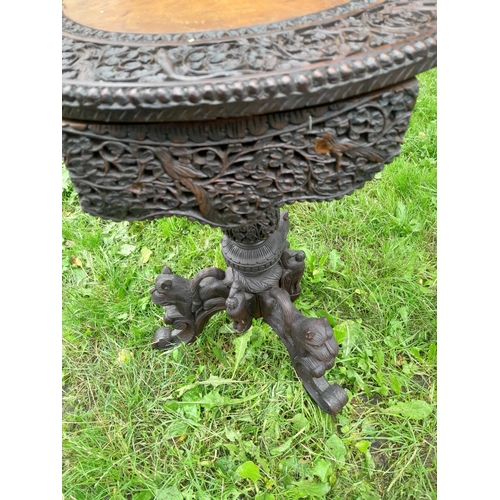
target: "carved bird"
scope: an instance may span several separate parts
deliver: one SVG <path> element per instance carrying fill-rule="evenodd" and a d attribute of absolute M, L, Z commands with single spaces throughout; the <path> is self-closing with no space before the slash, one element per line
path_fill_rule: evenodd
<path fill-rule="evenodd" d="M 171 157 L 164 148 L 157 147 L 152 149 L 156 156 L 160 161 L 166 172 L 172 179 L 182 182 L 185 179 L 204 178 L 208 177 L 204 173 L 194 168 L 186 163 L 176 162 L 174 167 Z"/>
<path fill-rule="evenodd" d="M 193 181 L 202 178 L 207 178 L 207 175 L 197 170 L 188 164 L 177 161 L 174 165 L 170 156 L 164 148 L 157 147 L 153 149 L 156 155 L 162 164 L 166 172 L 175 182 L 179 183 L 190 191 L 195 197 L 201 214 L 206 220 L 216 224 L 224 224 L 225 222 L 218 211 L 213 208 L 213 203 L 207 191 L 199 184 Z"/>
<path fill-rule="evenodd" d="M 316 138 L 314 141 L 314 148 L 317 154 L 324 154 L 328 156 L 334 155 L 336 159 L 336 171 L 339 172 L 342 165 L 342 157 L 344 154 L 352 158 L 357 154 L 366 158 L 371 161 L 378 162 L 383 162 L 383 157 L 373 148 L 368 146 L 364 146 L 348 139 L 344 139 L 340 141 L 330 132 L 326 132 L 321 138 Z"/>

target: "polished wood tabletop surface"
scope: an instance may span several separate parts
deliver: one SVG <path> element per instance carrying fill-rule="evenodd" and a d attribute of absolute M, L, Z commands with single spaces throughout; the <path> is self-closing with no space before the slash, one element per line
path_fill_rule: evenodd
<path fill-rule="evenodd" d="M 97 29 L 120 32 L 145 33 L 185 32 L 236 28 L 240 27 L 273 22 L 312 13 L 347 3 L 350 0 L 275 0 L 271 2 L 265 0 L 190 0 L 183 2 L 172 0 L 63 0 L 63 11 L 70 19 L 84 25 Z"/>

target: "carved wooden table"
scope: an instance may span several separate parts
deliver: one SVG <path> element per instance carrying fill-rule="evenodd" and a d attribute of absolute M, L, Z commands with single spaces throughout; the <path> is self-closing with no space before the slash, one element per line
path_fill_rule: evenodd
<path fill-rule="evenodd" d="M 330 385 L 323 376 L 332 367 L 339 348 L 326 318 L 305 318 L 292 303 L 300 295 L 305 253 L 290 249 L 286 239 L 289 228 L 288 214 L 279 207 L 298 201 L 336 200 L 360 188 L 398 154 L 417 98 L 418 84 L 414 76 L 436 65 L 436 0 L 281 0 L 199 1 L 63 0 L 63 148 L 65 162 L 84 211 L 112 221 L 140 220 L 177 215 L 223 229 L 222 251 L 228 269 L 205 268 L 192 279 L 183 278 L 165 266 L 152 291 L 153 302 L 165 307 L 165 326 L 155 332 L 153 345 L 160 350 L 196 338 L 212 314 L 225 309 L 238 333 L 248 330 L 254 318 L 262 317 L 279 335 L 307 392 L 323 410 L 334 415 L 348 402 L 345 391 L 337 384 Z"/>

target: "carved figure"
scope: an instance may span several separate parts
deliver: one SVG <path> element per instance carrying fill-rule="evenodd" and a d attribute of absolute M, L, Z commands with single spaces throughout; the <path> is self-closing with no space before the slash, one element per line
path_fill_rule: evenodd
<path fill-rule="evenodd" d="M 292 301 L 296 299 L 301 293 L 300 281 L 304 273 L 305 265 L 305 253 L 302 251 L 287 250 L 282 253 L 281 260 L 283 270 L 283 274 L 279 286 L 288 292 Z"/>
<path fill-rule="evenodd" d="M 173 273 L 169 267 L 164 267 L 161 274 L 157 277 L 155 285 L 150 291 L 154 303 L 165 307 L 164 323 L 173 325 L 174 331 L 169 327 L 161 327 L 154 333 L 153 346 L 157 349 L 166 349 L 181 342 L 191 342 L 201 331 L 207 319 L 217 311 L 224 309 L 225 300 L 229 293 L 229 284 L 225 279 L 226 273 L 220 269 L 214 267 L 201 270 L 191 281 Z"/>
<path fill-rule="evenodd" d="M 225 277 L 225 271 L 214 267 L 205 269 L 201 271 L 191 280 L 172 273 L 170 268 L 164 267 L 161 274 L 157 277 L 155 285 L 150 291 L 152 295 L 152 301 L 157 304 L 163 306 L 167 306 L 171 305 L 175 306 L 181 315 L 188 319 L 194 321 L 196 312 L 203 306 L 203 302 L 199 292 L 199 286 L 201 281 L 208 277 L 213 277 L 222 281 Z M 208 298 L 206 293 L 204 299 Z"/>
<path fill-rule="evenodd" d="M 226 312 L 233 320 L 233 327 L 238 333 L 242 333 L 248 329 L 253 318 L 253 314 L 255 311 L 255 297 L 251 294 L 245 294 L 245 284 L 239 280 L 234 280 L 226 302 Z"/>
<path fill-rule="evenodd" d="M 294 364 L 299 363 L 303 364 L 314 377 L 318 378 L 324 375 L 325 371 L 332 367 L 339 348 L 337 343 L 333 335 L 333 332 L 326 318 L 311 318 L 303 316 L 292 304 L 287 292 L 278 288 L 273 288 L 268 294 L 275 299 L 281 309 L 285 330 L 291 338 L 294 347 L 296 351 L 296 355 L 293 360 Z"/>

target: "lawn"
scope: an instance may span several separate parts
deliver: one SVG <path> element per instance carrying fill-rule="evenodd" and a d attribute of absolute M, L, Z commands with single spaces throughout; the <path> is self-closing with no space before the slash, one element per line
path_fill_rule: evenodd
<path fill-rule="evenodd" d="M 436 264 L 436 78 L 436 69 L 420 75 L 421 90 L 401 154 L 374 180 L 352 195 L 331 203 L 300 203 L 290 206 L 290 248 L 307 252 L 301 296 L 294 305 L 306 315 L 328 317 L 341 348 L 336 364 L 327 374 L 328 381 L 340 383 L 349 394 L 349 403 L 335 419 L 325 414 L 311 402 L 293 371 L 286 349 L 272 330 L 258 319 L 242 337 L 232 333 L 231 322 L 223 312 L 213 317 L 195 343 L 165 353 L 151 349 L 152 334 L 162 323 L 163 310 L 151 302 L 149 290 L 164 265 L 191 279 L 204 266 L 226 268 L 220 251 L 221 231 L 177 217 L 134 223 L 105 221 L 83 213 L 64 169 L 62 198 L 63 360 L 63 499 L 111 500 L 254 499 L 417 500 L 436 499 L 436 307 L 437 287 Z"/>

